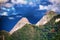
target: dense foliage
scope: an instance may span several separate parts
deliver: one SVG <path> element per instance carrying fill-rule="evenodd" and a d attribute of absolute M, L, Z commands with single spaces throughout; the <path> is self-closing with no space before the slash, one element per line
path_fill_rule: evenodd
<path fill-rule="evenodd" d="M 12 39 L 8 32 L 7 32 L 3 30 L 4 31 L 0 31 L 0 38 L 1 36 L 0 40 L 3 40 L 3 36 L 4 38 L 4 40 L 10 40 Z"/>

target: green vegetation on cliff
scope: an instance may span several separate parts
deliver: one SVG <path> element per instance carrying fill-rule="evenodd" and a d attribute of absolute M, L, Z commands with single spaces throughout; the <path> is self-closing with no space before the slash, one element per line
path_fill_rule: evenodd
<path fill-rule="evenodd" d="M 0 38 L 1 36 L 0 40 L 11 40 L 12 39 L 8 32 L 7 32 L 3 30 L 4 31 L 0 31 Z"/>

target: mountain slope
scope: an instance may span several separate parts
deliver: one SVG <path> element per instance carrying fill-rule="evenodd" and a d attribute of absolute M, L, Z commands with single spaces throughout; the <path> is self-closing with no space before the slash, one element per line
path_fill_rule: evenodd
<path fill-rule="evenodd" d="M 19 21 L 18 22 L 14 27 L 9 33 L 11 34 L 19 29 L 20 29 L 26 24 L 30 24 L 28 20 L 26 19 L 28 18 L 23 17 L 25 18 L 23 18 Z"/>
<path fill-rule="evenodd" d="M 48 11 L 44 17 L 43 15 L 43 18 L 39 21 L 38 22 L 36 25 L 40 26 L 38 25 L 44 25 L 50 21 L 53 17 L 57 15 L 55 12 L 51 11 L 49 11 L 49 13 Z"/>
<path fill-rule="evenodd" d="M 49 13 L 48 11 L 44 17 L 43 15 L 43 18 L 39 21 L 37 22 L 39 23 L 36 23 L 37 26 L 46 24 L 48 22 L 55 16 L 57 15 L 55 12 L 51 11 Z M 9 33 L 11 34 L 15 31 L 17 31 L 17 30 L 22 28 L 25 24 L 30 24 L 30 23 L 27 18 L 23 18 L 19 21 L 18 22 L 14 27 Z"/>
<path fill-rule="evenodd" d="M 58 16 L 54 16 L 49 22 L 42 26 L 38 26 L 40 27 L 33 25 L 28 25 L 28 24 L 23 27 L 23 28 L 18 30 L 11 35 L 11 37 L 15 40 L 59 40 L 60 38 L 60 36 L 57 35 L 60 35 L 59 32 L 60 34 L 59 28 L 60 30 L 60 20 L 59 22 L 55 22 L 56 19 L 59 18 L 60 18 L 60 15 L 56 15 Z M 56 37 L 57 36 L 59 37 Z M 59 39 L 56 39 L 57 38 Z"/>
<path fill-rule="evenodd" d="M 0 32 L 0 40 L 11 40 L 12 39 L 9 33 L 4 30 L 3 30 L 1 31 Z"/>
<path fill-rule="evenodd" d="M 0 36 L 1 38 L 1 35 L 3 40 L 3 36 L 5 40 L 60 40 L 60 21 L 56 22 L 54 21 L 59 18 L 60 18 L 60 15 L 56 15 L 58 16 L 53 17 L 49 22 L 42 26 L 41 25 L 39 26 L 26 24 L 24 27 L 16 31 L 11 35 L 7 32 L 6 31 L 2 31 L 0 32 Z M 0 40 L 1 40 L 1 39 L 0 38 Z"/>

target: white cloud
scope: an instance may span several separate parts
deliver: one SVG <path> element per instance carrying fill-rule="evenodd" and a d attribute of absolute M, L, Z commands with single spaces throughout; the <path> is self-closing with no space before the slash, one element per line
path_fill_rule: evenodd
<path fill-rule="evenodd" d="M 52 8 L 54 7 L 52 7 L 51 11 L 57 12 L 55 11 L 57 11 L 57 7 Z"/>
<path fill-rule="evenodd" d="M 14 17 L 7 17 L 10 19 L 14 19 Z"/>
<path fill-rule="evenodd" d="M 36 6 L 37 5 L 33 2 L 29 2 L 28 4 L 32 7 Z"/>
<path fill-rule="evenodd" d="M 44 6 L 43 5 L 39 5 L 39 10 L 44 10 Z"/>
<path fill-rule="evenodd" d="M 44 9 L 48 10 L 48 6 L 45 6 Z"/>
<path fill-rule="evenodd" d="M 12 6 L 12 10 L 15 10 L 14 6 L 13 8 Z"/>
<path fill-rule="evenodd" d="M 60 0 L 49 0 L 50 2 L 55 3 L 60 3 Z"/>
<path fill-rule="evenodd" d="M 12 7 L 14 5 L 10 3 L 7 3 L 3 5 L 6 7 Z"/>
<path fill-rule="evenodd" d="M 60 0 L 48 0 L 54 5 L 43 6 L 45 5 L 39 5 L 39 10 L 44 10 L 47 9 L 45 10 L 50 11 L 59 12 L 60 14 Z"/>
<path fill-rule="evenodd" d="M 18 17 L 23 17 L 21 16 L 15 16 Z"/>
<path fill-rule="evenodd" d="M 47 10 L 51 10 L 52 6 L 53 5 L 48 5 L 47 8 L 48 6 Z"/>
<path fill-rule="evenodd" d="M 19 4 L 17 3 L 23 4 L 27 4 L 27 1 L 23 0 L 18 0 L 14 1 L 16 0 L 11 0 L 12 3 Z"/>
<path fill-rule="evenodd" d="M 7 9 L 7 11 L 10 11 L 10 9 Z"/>
<path fill-rule="evenodd" d="M 47 6 L 39 5 L 39 10 L 43 10 L 52 11 L 60 13 L 60 6 L 56 5 L 49 5 Z"/>
<path fill-rule="evenodd" d="M 7 9 L 3 7 L 0 9 L 5 10 Z"/>
<path fill-rule="evenodd" d="M 59 11 L 60 7 L 60 0 L 48 0 L 52 3 L 54 4 L 51 6 L 51 10 L 56 12 Z"/>
<path fill-rule="evenodd" d="M 39 10 L 44 10 L 44 9 L 48 10 L 48 6 L 39 5 Z"/>
<path fill-rule="evenodd" d="M 4 16 L 8 16 L 8 13 L 6 12 L 4 12 L 0 15 Z"/>
<path fill-rule="evenodd" d="M 33 2 L 29 2 L 29 5 L 33 5 L 34 3 Z"/>
<path fill-rule="evenodd" d="M 60 12 L 60 3 L 58 2 L 57 2 L 53 3 L 53 4 L 50 9 L 52 10 L 50 11 L 59 12 Z"/>

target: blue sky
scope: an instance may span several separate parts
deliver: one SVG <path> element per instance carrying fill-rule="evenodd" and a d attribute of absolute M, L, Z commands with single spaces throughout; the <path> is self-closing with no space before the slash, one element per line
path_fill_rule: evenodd
<path fill-rule="evenodd" d="M 10 0 L 10 1 L 8 0 L 7 1 L 9 1 L 9 2 L 4 3 L 4 5 L 0 6 L 1 7 L 1 10 L 0 10 L 0 19 L 2 19 L 0 20 L 1 22 L 0 24 L 2 23 L 3 25 L 2 25 L 2 29 L 7 30 L 7 31 L 10 31 L 14 26 L 22 17 L 26 17 L 29 21 L 31 24 L 36 24 L 46 14 L 46 12 L 48 12 L 48 11 L 54 11 L 54 12 L 57 12 L 58 14 L 60 14 L 60 0 Z M 17 16 L 19 16 L 18 18 Z M 17 20 L 16 19 L 17 19 Z M 2 20 L 2 21 L 1 20 Z M 12 24 L 11 24 L 12 23 Z M 10 24 L 10 25 L 9 25 Z M 9 28 L 9 29 L 8 29 Z"/>

